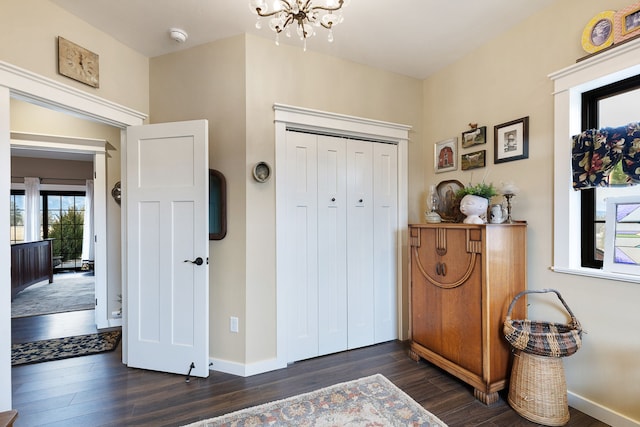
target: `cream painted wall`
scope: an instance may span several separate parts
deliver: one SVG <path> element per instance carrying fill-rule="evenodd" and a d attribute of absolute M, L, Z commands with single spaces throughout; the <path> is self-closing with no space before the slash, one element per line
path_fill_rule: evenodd
<path fill-rule="evenodd" d="M 227 234 L 224 239 L 210 242 L 210 355 L 218 360 L 241 364 L 246 361 L 246 271 L 257 261 L 247 257 L 247 234 L 246 219 L 247 203 L 246 190 L 248 178 L 246 160 L 245 128 L 246 116 L 244 36 L 233 38 L 154 58 L 150 61 L 151 105 L 151 119 L 153 123 L 207 118 L 209 122 L 209 166 L 224 173 L 227 183 Z M 229 333 L 229 316 L 239 317 L 239 333 Z"/>
<path fill-rule="evenodd" d="M 514 217 L 528 221 L 528 287 L 534 289 L 551 287 L 559 290 L 586 330 L 583 348 L 574 356 L 564 359 L 568 389 L 572 394 L 640 422 L 640 367 L 637 362 L 640 348 L 636 326 L 640 321 L 637 303 L 640 299 L 640 285 L 568 275 L 549 271 L 553 261 L 553 86 L 547 74 L 573 64 L 586 53 L 581 48 L 580 38 L 584 27 L 592 17 L 603 10 L 602 2 L 594 0 L 565 0 L 542 12 L 454 64 L 425 80 L 424 85 L 425 108 L 423 113 L 425 165 L 433 165 L 433 145 L 436 141 L 458 136 L 471 121 L 487 126 L 487 145 L 461 150 L 462 154 L 482 148 L 487 150 L 487 167 L 472 174 L 468 170 L 437 174 L 429 167 L 425 185 L 448 179 L 456 179 L 464 183 L 480 181 L 487 171 L 487 181 L 497 184 L 512 179 L 522 192 L 514 198 Z M 525 116 L 530 116 L 529 159 L 494 165 L 493 126 Z M 566 322 L 555 296 L 530 297 L 529 318 Z M 628 5 L 628 0 L 607 1 L 606 9 L 618 10 Z"/>
<path fill-rule="evenodd" d="M 145 112 L 149 111 L 148 59 L 65 11 L 49 1 L 41 0 L 2 0 L 0 8 L 0 34 L 3 40 L 0 44 L 0 60 L 7 62 L 52 79 L 139 111 Z M 96 89 L 58 74 L 57 69 L 57 39 L 59 35 L 99 55 L 100 87 Z"/>
<path fill-rule="evenodd" d="M 409 148 L 410 192 L 409 209 L 410 222 L 421 219 L 421 195 L 424 191 L 421 139 L 422 135 L 421 111 L 422 107 L 421 81 L 375 69 L 351 62 L 285 45 L 276 46 L 272 40 L 247 35 L 247 141 L 247 176 L 255 163 L 265 161 L 273 165 L 275 152 L 273 103 L 278 103 L 409 125 L 413 126 Z M 250 179 L 247 188 L 247 223 L 248 237 L 247 258 L 255 261 L 247 270 L 247 362 L 252 363 L 275 357 L 276 330 L 275 223 L 275 180 L 261 185 Z M 406 279 L 403 288 L 404 314 L 403 330 L 406 337 Z M 400 264 L 405 267 L 406 259 Z"/>
<path fill-rule="evenodd" d="M 107 190 L 111 189 L 116 182 L 120 180 L 120 130 L 111 126 L 100 124 L 17 100 L 11 99 L 11 131 L 19 132 L 100 139 L 107 140 L 106 173 Z M 121 266 L 121 207 L 109 196 L 107 202 L 107 310 L 108 314 L 121 308 L 117 296 L 122 293 Z"/>
<path fill-rule="evenodd" d="M 109 36 L 94 28 L 50 2 L 41 0 L 2 0 L 0 19 L 0 31 L 3 41 L 0 45 L 0 60 L 136 110 L 149 111 L 149 60 Z M 109 142 L 107 160 L 107 184 L 110 189 L 120 178 L 120 130 L 12 99 L 11 104 L 11 131 L 104 139 Z M 100 59 L 100 88 L 93 88 L 58 74 L 57 69 L 57 36 L 62 36 L 98 54 Z M 107 313 L 117 310 L 119 306 L 117 294 L 121 294 L 120 207 L 109 197 L 107 201 L 108 265 L 108 300 Z"/>
<path fill-rule="evenodd" d="M 151 59 L 151 122 L 207 118 L 210 123 L 210 165 L 226 175 L 228 186 L 228 235 L 221 241 L 211 243 L 212 260 L 211 275 L 211 355 L 214 359 L 248 365 L 276 358 L 275 197 L 275 179 L 259 184 L 252 179 L 251 171 L 254 163 L 265 161 L 274 166 L 275 148 L 273 116 L 273 106 L 276 102 L 405 124 L 414 126 L 409 156 L 418 177 L 411 181 L 420 188 L 414 193 L 421 194 L 424 180 L 421 172 L 420 113 L 422 106 L 421 81 L 373 69 L 349 62 L 287 46 L 275 47 L 272 41 L 250 36 L 241 36 Z M 240 334 L 229 333 L 229 316 L 238 316 L 240 320 Z M 420 216 L 419 195 L 410 204 L 410 215 L 415 222 Z"/>

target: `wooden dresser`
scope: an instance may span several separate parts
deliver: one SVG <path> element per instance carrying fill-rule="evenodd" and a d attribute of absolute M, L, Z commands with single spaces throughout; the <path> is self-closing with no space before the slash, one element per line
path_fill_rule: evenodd
<path fill-rule="evenodd" d="M 410 340 L 410 357 L 416 361 L 423 358 L 443 369 L 474 387 L 474 396 L 487 405 L 498 401 L 498 392 L 506 387 L 510 371 L 510 347 L 504 338 L 502 330 L 508 306 L 516 294 L 527 288 L 526 255 L 526 223 L 477 225 L 473 224 L 443 223 L 410 225 Z M 526 302 L 521 298 L 514 309 L 512 318 L 526 318 Z"/>

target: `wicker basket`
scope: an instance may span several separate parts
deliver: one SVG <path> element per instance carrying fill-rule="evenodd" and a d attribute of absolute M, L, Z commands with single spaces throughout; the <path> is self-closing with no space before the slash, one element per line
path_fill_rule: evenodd
<path fill-rule="evenodd" d="M 562 358 L 539 356 L 515 350 L 508 397 L 508 403 L 518 414 L 532 422 L 550 426 L 561 426 L 566 424 L 570 418 L 567 399 L 566 382 Z"/>
<path fill-rule="evenodd" d="M 535 355 L 553 357 L 563 357 L 572 355 L 581 347 L 582 327 L 558 291 L 553 289 L 543 289 L 541 290 L 525 290 L 516 295 L 509 306 L 504 325 L 503 331 L 506 339 L 516 349 Z M 571 316 L 571 321 L 567 324 L 527 320 L 511 320 L 511 314 L 516 301 L 523 295 L 530 293 L 547 293 L 549 292 L 555 293 Z"/>

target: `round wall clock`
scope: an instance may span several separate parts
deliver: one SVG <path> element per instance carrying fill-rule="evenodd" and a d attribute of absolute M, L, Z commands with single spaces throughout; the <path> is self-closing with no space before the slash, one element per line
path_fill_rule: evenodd
<path fill-rule="evenodd" d="M 589 53 L 594 53 L 612 45 L 614 40 L 614 21 L 615 11 L 604 11 L 593 17 L 585 27 L 582 36 L 582 46 L 585 51 Z"/>

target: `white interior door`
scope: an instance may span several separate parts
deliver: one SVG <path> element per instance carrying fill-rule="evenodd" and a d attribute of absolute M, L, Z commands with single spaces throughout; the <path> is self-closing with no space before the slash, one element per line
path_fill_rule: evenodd
<path fill-rule="evenodd" d="M 346 166 L 346 139 L 328 136 L 317 136 L 318 144 L 318 276 L 319 356 L 345 350 L 348 342 L 347 317 L 347 280 L 346 235 L 347 223 Z"/>
<path fill-rule="evenodd" d="M 348 316 L 348 350 L 374 344 L 374 303 L 373 280 L 373 205 L 373 143 L 353 140 L 349 140 L 347 146 L 347 197 L 348 203 L 347 224 Z"/>
<path fill-rule="evenodd" d="M 127 286 L 127 364 L 131 367 L 174 373 L 206 377 L 209 373 L 208 360 L 209 342 L 208 235 L 208 125 L 206 120 L 129 127 L 127 131 L 126 178 L 123 188 L 124 206 L 126 210 Z"/>
<path fill-rule="evenodd" d="M 287 206 L 287 245 L 290 250 L 290 267 L 286 281 L 289 285 L 287 308 L 288 306 L 289 338 L 288 356 L 290 361 L 306 359 L 318 355 L 318 309 L 317 244 L 317 141 L 315 135 L 287 131 L 287 195 L 289 202 Z"/>

